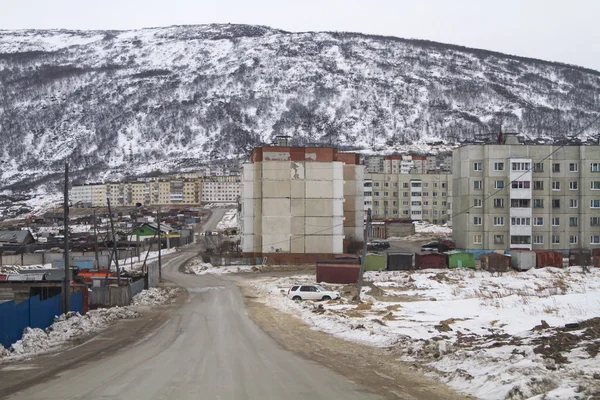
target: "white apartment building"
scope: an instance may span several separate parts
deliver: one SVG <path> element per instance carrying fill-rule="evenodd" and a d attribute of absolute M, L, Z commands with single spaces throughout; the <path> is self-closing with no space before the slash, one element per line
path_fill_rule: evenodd
<path fill-rule="evenodd" d="M 202 202 L 213 203 L 237 203 L 241 193 L 241 177 L 236 175 L 236 176 L 205 178 L 202 183 Z M 216 178 L 233 178 L 231 179 L 218 179 Z"/>
<path fill-rule="evenodd" d="M 587 249 L 600 247 L 600 145 L 585 146 L 521 145 L 516 137 L 508 136 L 504 144 L 466 145 L 453 151 L 453 176 L 454 238 L 459 248 L 479 250 L 542 249 L 560 251 L 582 248 Z"/>

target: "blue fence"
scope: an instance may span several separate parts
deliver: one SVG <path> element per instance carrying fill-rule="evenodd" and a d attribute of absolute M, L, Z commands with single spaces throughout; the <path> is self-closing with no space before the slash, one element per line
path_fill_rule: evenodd
<path fill-rule="evenodd" d="M 4 302 L 0 304 L 0 344 L 6 348 L 10 346 L 21 338 L 23 331 L 26 327 L 39 328 L 44 329 L 50 326 L 56 316 L 61 314 L 61 295 L 57 295 L 42 301 L 38 295 L 17 304 L 13 301 Z M 72 294 L 70 299 L 71 311 L 82 312 L 83 306 L 82 302 L 83 296 L 81 292 L 77 292 Z"/>

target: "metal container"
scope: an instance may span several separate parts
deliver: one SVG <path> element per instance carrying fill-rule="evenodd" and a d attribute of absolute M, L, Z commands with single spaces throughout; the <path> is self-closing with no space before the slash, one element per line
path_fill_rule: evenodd
<path fill-rule="evenodd" d="M 367 254 L 365 264 L 365 271 L 377 271 L 386 269 L 386 254 Z"/>
<path fill-rule="evenodd" d="M 511 265 L 511 256 L 506 255 L 493 252 L 491 253 L 483 254 L 480 258 L 481 264 L 481 268 L 488 271 L 492 272 L 505 272 L 509 270 Z"/>
<path fill-rule="evenodd" d="M 551 267 L 562 268 L 563 264 L 562 260 L 563 256 L 561 252 L 557 252 L 542 250 L 536 251 L 537 259 L 536 267 L 539 268 L 547 267 Z"/>
<path fill-rule="evenodd" d="M 387 253 L 387 270 L 414 270 L 413 263 L 413 253 Z"/>
<path fill-rule="evenodd" d="M 593 262 L 594 267 L 599 268 L 600 268 L 600 256 L 596 256 L 594 258 L 593 256 L 593 261 L 594 263 Z"/>
<path fill-rule="evenodd" d="M 516 269 L 521 271 L 528 270 L 536 266 L 536 254 L 534 251 L 524 250 L 511 250 L 510 253 L 511 257 L 511 261 L 512 267 Z"/>
<path fill-rule="evenodd" d="M 357 282 L 360 274 L 360 265 L 355 263 L 349 263 L 330 261 L 318 261 L 316 267 L 316 280 L 320 283 L 322 282 L 344 284 L 353 284 Z"/>
<path fill-rule="evenodd" d="M 455 251 L 450 251 L 445 253 L 448 257 L 448 268 L 475 268 L 475 255 L 469 252 L 457 250 L 453 250 Z"/>
<path fill-rule="evenodd" d="M 570 249 L 569 252 L 569 266 L 579 266 L 588 265 L 586 266 L 592 265 L 592 251 L 585 249 Z"/>
<path fill-rule="evenodd" d="M 448 269 L 447 257 L 444 253 L 415 253 L 415 269 Z"/>

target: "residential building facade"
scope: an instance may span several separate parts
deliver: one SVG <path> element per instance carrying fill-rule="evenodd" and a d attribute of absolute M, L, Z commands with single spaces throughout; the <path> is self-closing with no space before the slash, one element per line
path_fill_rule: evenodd
<path fill-rule="evenodd" d="M 358 155 L 351 153 L 340 153 L 334 148 L 310 147 L 290 147 L 285 146 L 254 148 L 249 162 L 243 165 L 241 206 L 242 250 L 247 256 L 266 257 L 280 263 L 296 263 L 311 262 L 343 253 L 348 240 L 363 241 L 363 188 L 364 166 L 360 165 Z"/>
<path fill-rule="evenodd" d="M 480 250 L 545 249 L 560 251 L 582 248 L 586 249 L 600 247 L 600 146 L 521 145 L 515 137 L 507 137 L 504 144 L 467 145 L 454 150 L 452 170 L 453 174 L 454 240 L 459 248 Z"/>
<path fill-rule="evenodd" d="M 202 180 L 202 202 L 217 203 L 221 202 L 226 203 L 237 203 L 241 193 L 241 177 L 238 175 L 229 175 L 225 176 L 220 176 L 204 177 Z"/>
<path fill-rule="evenodd" d="M 365 174 L 364 199 L 370 199 L 370 207 L 365 202 L 365 208 L 371 208 L 373 220 L 393 218 L 409 218 L 415 221 L 426 221 L 437 224 L 444 224 L 452 221 L 452 175 L 448 173 L 409 174 L 401 173 L 377 173 L 375 174 Z"/>

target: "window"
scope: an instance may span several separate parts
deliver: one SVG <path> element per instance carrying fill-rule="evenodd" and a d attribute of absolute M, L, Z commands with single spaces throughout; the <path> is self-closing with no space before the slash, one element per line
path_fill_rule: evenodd
<path fill-rule="evenodd" d="M 403 197 L 408 197 L 408 192 L 403 192 Z"/>
<path fill-rule="evenodd" d="M 424 201 L 423 204 L 424 206 L 428 206 L 429 204 L 429 202 L 428 201 Z"/>
<path fill-rule="evenodd" d="M 543 167 L 543 163 L 534 163 L 533 171 L 536 172 L 543 172 L 544 168 Z"/>
<path fill-rule="evenodd" d="M 432 192 L 432 196 L 435 197 L 437 197 L 438 193 L 436 192 Z"/>
<path fill-rule="evenodd" d="M 411 206 L 420 206 L 422 205 L 421 201 L 412 201 L 411 204 Z"/>
<path fill-rule="evenodd" d="M 544 222 L 543 217 L 534 217 L 533 220 L 533 225 L 536 226 L 543 226 L 544 224 Z"/>
<path fill-rule="evenodd" d="M 560 218 L 558 217 L 553 217 L 552 220 L 552 226 L 559 226 L 560 224 Z"/>
<path fill-rule="evenodd" d="M 504 188 L 504 181 L 502 180 L 497 180 L 499 181 L 494 181 L 494 188 L 496 189 L 500 189 Z"/>
<path fill-rule="evenodd" d="M 552 172 L 555 173 L 559 173 L 560 171 L 560 163 L 553 163 L 552 166 Z"/>
<path fill-rule="evenodd" d="M 379 201 L 375 201 L 373 202 L 374 206 L 379 206 L 380 201 L 379 203 Z"/>
<path fill-rule="evenodd" d="M 375 182 L 374 185 L 375 187 L 379 187 L 380 186 L 379 182 Z"/>
<path fill-rule="evenodd" d="M 504 235 L 494 235 L 494 244 L 504 244 Z"/>
<path fill-rule="evenodd" d="M 474 162 L 473 165 L 473 170 L 476 171 L 481 171 L 483 170 L 483 166 L 482 162 Z"/>
<path fill-rule="evenodd" d="M 530 224 L 530 219 L 528 216 L 527 218 L 523 217 L 512 217 L 511 220 L 511 225 L 516 226 L 529 226 Z"/>
<path fill-rule="evenodd" d="M 409 204 L 409 202 L 407 201 L 403 201 L 402 204 L 404 206 L 408 206 Z"/>
<path fill-rule="evenodd" d="M 384 185 L 386 188 L 389 187 L 389 183 L 387 181 Z"/>
<path fill-rule="evenodd" d="M 590 244 L 600 244 L 600 235 L 593 235 L 591 236 L 590 237 Z"/>
<path fill-rule="evenodd" d="M 600 163 L 591 163 L 590 166 L 590 172 L 600 172 Z"/>
<path fill-rule="evenodd" d="M 428 210 L 423 210 L 423 215 L 428 215 L 429 214 Z"/>
<path fill-rule="evenodd" d="M 497 171 L 504 171 L 504 162 L 495 162 L 494 165 L 494 170 Z"/>
<path fill-rule="evenodd" d="M 398 188 L 398 183 L 396 182 L 392 184 L 394 185 L 393 186 L 394 188 Z"/>
<path fill-rule="evenodd" d="M 572 190 L 578 190 L 578 182 L 576 181 L 572 181 L 570 182 L 569 183 L 569 189 Z"/>
<path fill-rule="evenodd" d="M 384 192 L 384 197 L 389 197 L 389 192 L 385 191 L 387 192 Z"/>
<path fill-rule="evenodd" d="M 442 192 L 441 195 L 442 197 L 446 197 L 447 195 L 447 193 L 446 192 Z"/>
<path fill-rule="evenodd" d="M 429 187 L 429 183 L 425 182 L 424 184 L 423 182 L 423 188 L 428 188 Z"/>
<path fill-rule="evenodd" d="M 560 244 L 560 235 L 552 235 L 552 244 Z"/>
<path fill-rule="evenodd" d="M 530 200 L 528 199 L 511 199 L 511 208 L 530 208 Z"/>
<path fill-rule="evenodd" d="M 530 187 L 530 181 L 513 181 L 511 185 L 513 189 L 529 189 Z"/>
<path fill-rule="evenodd" d="M 403 188 L 408 188 L 409 186 L 408 187 L 408 182 L 404 182 L 403 184 Z"/>
<path fill-rule="evenodd" d="M 380 192 L 378 191 L 373 192 L 375 197 L 376 195 L 377 197 L 380 196 Z"/>
<path fill-rule="evenodd" d="M 504 199 L 496 198 L 494 200 L 494 208 L 504 208 Z"/>
<path fill-rule="evenodd" d="M 481 180 L 477 180 L 473 182 L 473 187 L 475 190 L 479 190 L 482 189 L 482 182 Z"/>
<path fill-rule="evenodd" d="M 441 188 L 446 188 L 446 183 L 441 183 Z"/>
<path fill-rule="evenodd" d="M 558 181 L 553 181 L 552 184 L 552 190 L 560 190 L 560 182 Z"/>
<path fill-rule="evenodd" d="M 544 206 L 544 200 L 542 199 L 534 199 L 534 208 L 543 208 Z"/>
<path fill-rule="evenodd" d="M 438 211 L 437 210 L 433 210 L 433 215 L 436 216 L 438 215 Z"/>
<path fill-rule="evenodd" d="M 526 236 L 512 235 L 511 238 L 511 244 L 531 244 L 531 238 L 530 236 Z"/>
<path fill-rule="evenodd" d="M 438 187 L 438 184 L 435 182 L 434 181 L 433 187 L 436 188 Z"/>
<path fill-rule="evenodd" d="M 569 172 L 578 172 L 578 164 L 576 163 L 569 163 Z"/>
<path fill-rule="evenodd" d="M 403 215 L 408 215 L 409 213 L 409 211 L 407 210 L 403 210 L 402 214 L 403 212 Z"/>
<path fill-rule="evenodd" d="M 578 208 L 578 200 L 576 199 L 570 199 L 569 202 L 569 207 L 572 208 Z"/>
<path fill-rule="evenodd" d="M 398 210 L 393 210 L 393 214 L 396 215 L 398 215 Z"/>
<path fill-rule="evenodd" d="M 422 192 L 411 192 L 411 196 L 414 197 L 420 197 L 422 196 Z"/>
<path fill-rule="evenodd" d="M 389 201 L 384 201 L 384 206 L 387 207 L 389 203 L 387 202 Z"/>
<path fill-rule="evenodd" d="M 600 190 L 600 181 L 592 181 L 591 184 L 591 190 Z"/>
<path fill-rule="evenodd" d="M 438 204 L 438 202 L 437 201 L 433 201 L 432 204 L 433 206 L 437 206 Z"/>
<path fill-rule="evenodd" d="M 542 244 L 544 243 L 544 239 L 543 235 L 537 235 L 535 236 L 534 237 L 534 244 Z"/>
<path fill-rule="evenodd" d="M 590 217 L 590 226 L 599 226 L 600 224 L 600 217 Z"/>
<path fill-rule="evenodd" d="M 392 196 L 394 197 L 398 197 L 398 192 L 393 192 Z"/>
<path fill-rule="evenodd" d="M 530 168 L 530 163 L 526 162 L 512 162 L 511 165 L 512 171 L 528 171 Z"/>
<path fill-rule="evenodd" d="M 600 208 L 600 200 L 594 199 L 595 200 L 590 200 L 590 208 Z"/>
<path fill-rule="evenodd" d="M 474 218 L 473 216 L 473 224 L 476 225 L 482 225 L 482 217 L 475 216 Z"/>
<path fill-rule="evenodd" d="M 418 210 L 415 210 L 411 211 L 411 214 L 414 215 L 421 215 L 422 213 L 422 212 Z"/>
<path fill-rule="evenodd" d="M 552 208 L 560 208 L 560 199 L 552 199 Z"/>
<path fill-rule="evenodd" d="M 474 203 L 473 206 L 476 207 L 482 207 L 482 199 L 476 199 L 478 198 L 474 199 Z"/>
<path fill-rule="evenodd" d="M 422 183 L 420 182 L 411 182 L 411 187 L 414 188 L 418 188 L 422 187 Z"/>
<path fill-rule="evenodd" d="M 494 226 L 503 226 L 504 224 L 504 217 L 494 217 Z"/>
<path fill-rule="evenodd" d="M 442 201 L 441 204 L 443 206 L 447 206 L 447 202 L 446 201 Z"/>
<path fill-rule="evenodd" d="M 536 190 L 543 190 L 544 188 L 543 181 L 534 181 L 533 184 L 533 189 Z"/>
<path fill-rule="evenodd" d="M 573 227 L 577 227 L 578 225 L 578 217 L 570 217 L 569 220 L 569 226 Z"/>
<path fill-rule="evenodd" d="M 422 192 L 422 196 L 427 197 L 429 196 L 429 192 Z"/>
<path fill-rule="evenodd" d="M 473 243 L 476 244 L 482 244 L 482 235 L 480 234 L 476 235 L 474 235 L 473 238 Z"/>

